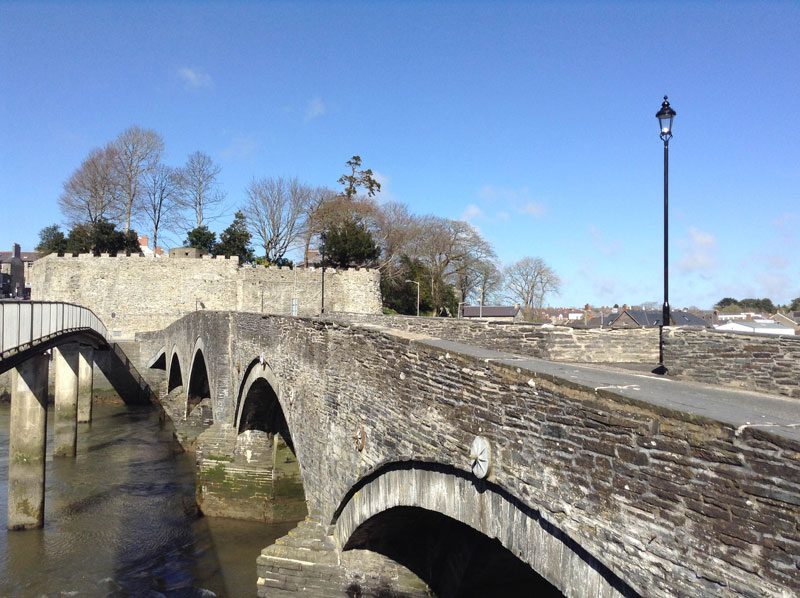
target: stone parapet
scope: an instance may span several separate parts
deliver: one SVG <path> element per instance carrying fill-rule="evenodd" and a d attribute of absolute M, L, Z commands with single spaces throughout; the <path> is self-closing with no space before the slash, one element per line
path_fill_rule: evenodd
<path fill-rule="evenodd" d="M 685 379 L 770 393 L 775 393 L 794 398 L 800 398 L 800 336 L 770 336 L 745 333 L 670 327 L 665 335 L 665 361 L 668 366 L 670 375 Z"/>
<path fill-rule="evenodd" d="M 570 327 L 530 323 L 473 321 L 464 319 L 345 313 L 328 314 L 330 319 L 362 323 L 369 323 L 469 344 L 495 350 L 555 361 L 586 363 L 658 363 L 658 329 L 575 329 Z"/>

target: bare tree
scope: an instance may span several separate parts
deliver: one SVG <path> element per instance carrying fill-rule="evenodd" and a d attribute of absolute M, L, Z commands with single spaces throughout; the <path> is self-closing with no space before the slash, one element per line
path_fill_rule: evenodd
<path fill-rule="evenodd" d="M 143 210 L 145 218 L 151 226 L 152 234 L 152 245 L 155 253 L 160 232 L 171 229 L 178 223 L 179 211 L 181 206 L 179 202 L 180 196 L 180 184 L 176 170 L 165 165 L 159 164 L 144 175 L 142 183 L 143 195 Z"/>
<path fill-rule="evenodd" d="M 428 269 L 431 277 L 432 293 L 435 313 L 440 313 L 443 305 L 443 297 L 444 285 L 448 283 L 458 283 L 458 278 L 468 263 L 482 255 L 487 255 L 491 248 L 474 227 L 466 222 L 427 216 L 422 219 L 415 254 Z"/>
<path fill-rule="evenodd" d="M 487 302 L 493 302 L 497 297 L 502 289 L 505 280 L 503 273 L 498 267 L 494 261 L 489 260 L 485 260 L 478 263 L 474 269 L 475 287 L 474 292 L 480 305 L 486 305 Z"/>
<path fill-rule="evenodd" d="M 541 309 L 545 298 L 548 293 L 559 293 L 561 281 L 552 269 L 540 258 L 527 257 L 505 268 L 506 288 L 511 298 L 518 301 L 527 308 Z"/>
<path fill-rule="evenodd" d="M 114 176 L 118 191 L 117 198 L 121 209 L 125 233 L 130 229 L 131 220 L 141 207 L 141 185 L 143 176 L 158 164 L 164 149 L 164 144 L 160 135 L 153 130 L 133 126 L 121 133 L 113 143 L 114 150 Z"/>
<path fill-rule="evenodd" d="M 300 183 L 297 178 L 288 179 L 279 177 L 253 180 L 245 190 L 248 200 L 242 211 L 246 215 L 250 229 L 254 237 L 259 240 L 264 248 L 267 261 L 274 263 L 281 259 L 299 238 L 304 226 L 313 196 L 311 188 Z"/>
<path fill-rule="evenodd" d="M 337 194 L 332 190 L 326 187 L 317 187 L 312 189 L 310 199 L 306 209 L 303 226 L 300 235 L 302 239 L 304 254 L 304 263 L 307 268 L 308 264 L 308 258 L 309 250 L 312 239 L 326 229 L 327 222 L 326 215 L 328 211 L 326 206 L 337 199 Z"/>
<path fill-rule="evenodd" d="M 60 209 L 66 220 L 72 225 L 88 223 L 93 224 L 103 219 L 114 221 L 120 216 L 116 200 L 116 185 L 114 179 L 113 165 L 115 157 L 114 146 L 108 145 L 106 147 L 94 149 L 79 167 L 63 185 L 64 190 L 58 200 Z"/>
<path fill-rule="evenodd" d="M 186 164 L 179 172 L 182 195 L 181 201 L 194 215 L 194 227 L 190 223 L 191 228 L 202 226 L 220 216 L 215 207 L 222 203 L 225 198 L 225 193 L 218 188 L 217 177 L 221 171 L 221 167 L 215 164 L 208 155 L 197 150 L 189 156 Z"/>

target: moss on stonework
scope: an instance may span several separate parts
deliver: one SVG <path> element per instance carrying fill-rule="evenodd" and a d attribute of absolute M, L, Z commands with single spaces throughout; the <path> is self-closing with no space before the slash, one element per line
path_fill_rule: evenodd
<path fill-rule="evenodd" d="M 37 519 L 38 515 L 38 509 L 35 509 L 29 500 L 27 498 L 16 501 L 16 508 L 17 512 L 22 514 L 33 519 Z"/>
<path fill-rule="evenodd" d="M 234 459 L 231 457 L 220 455 L 209 454 L 205 458 L 209 460 L 223 462 L 233 462 Z"/>

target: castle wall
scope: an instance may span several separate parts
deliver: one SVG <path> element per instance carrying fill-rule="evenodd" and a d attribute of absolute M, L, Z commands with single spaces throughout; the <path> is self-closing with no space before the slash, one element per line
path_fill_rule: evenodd
<path fill-rule="evenodd" d="M 291 315 L 293 299 L 297 300 L 297 315 L 316 315 L 320 312 L 322 277 L 322 269 L 292 269 L 287 267 L 239 266 L 237 258 L 212 258 L 207 256 L 201 259 L 155 258 L 138 255 L 111 257 L 107 255 L 96 257 L 89 254 L 61 257 L 52 254 L 36 261 L 31 271 L 33 300 L 64 301 L 89 307 L 105 323 L 113 338 L 131 338 L 136 332 L 160 330 L 184 315 L 198 309 L 248 311 Z M 376 269 L 342 270 L 327 269 L 325 275 L 325 310 L 377 314 L 381 312 L 380 275 Z"/>

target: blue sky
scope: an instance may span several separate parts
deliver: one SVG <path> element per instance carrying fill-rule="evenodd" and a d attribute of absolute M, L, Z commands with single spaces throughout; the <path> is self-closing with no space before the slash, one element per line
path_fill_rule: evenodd
<path fill-rule="evenodd" d="M 549 304 L 568 306 L 628 304 L 663 300 L 663 151 L 655 115 L 666 92 L 677 113 L 670 150 L 670 301 L 673 307 L 709 307 L 721 297 L 768 297 L 780 304 L 800 295 L 800 119 L 800 4 L 796 2 L 745 3 L 433 2 L 229 2 L 45 3 L 0 1 L 0 247 L 10 249 L 13 241 L 32 251 L 42 227 L 62 220 L 56 203 L 64 182 L 88 154 L 134 124 L 159 131 L 166 142 L 165 162 L 180 166 L 192 151 L 203 150 L 222 165 L 221 183 L 228 195 L 227 215 L 217 223 L 217 231 L 228 225 L 252 177 L 293 175 L 310 184 L 335 186 L 348 158 L 357 153 L 383 182 L 382 198 L 403 201 L 416 213 L 468 219 L 491 241 L 504 265 L 529 255 L 543 258 L 563 279 L 561 294 L 549 298 Z"/>

